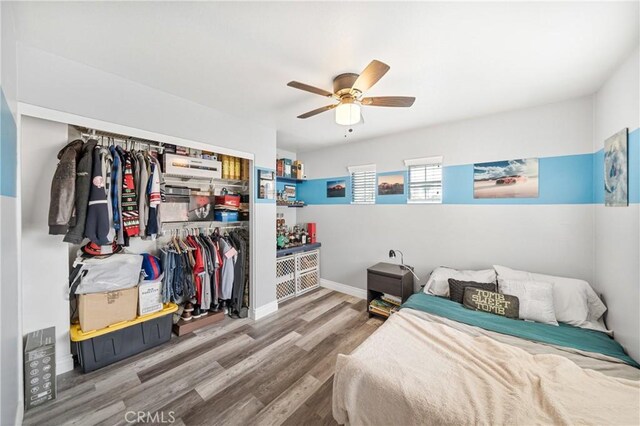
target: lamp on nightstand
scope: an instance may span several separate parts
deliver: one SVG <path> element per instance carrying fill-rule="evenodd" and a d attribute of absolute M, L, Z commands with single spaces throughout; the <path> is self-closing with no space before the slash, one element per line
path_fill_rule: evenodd
<path fill-rule="evenodd" d="M 403 253 L 399 250 L 395 250 L 391 249 L 389 252 L 389 258 L 395 258 L 397 257 L 396 253 L 399 253 L 401 258 L 400 265 L 401 269 L 405 269 L 411 272 L 418 282 L 419 281 L 420 281 L 419 277 L 414 272 L 412 267 L 404 264 L 403 255 Z"/>

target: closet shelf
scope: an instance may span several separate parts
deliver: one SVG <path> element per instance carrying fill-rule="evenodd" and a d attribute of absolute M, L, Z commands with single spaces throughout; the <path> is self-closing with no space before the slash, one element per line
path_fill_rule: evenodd
<path fill-rule="evenodd" d="M 280 176 L 276 176 L 276 180 L 280 182 L 291 183 L 302 183 L 306 181 L 306 179 L 302 179 L 292 178 Z"/>
<path fill-rule="evenodd" d="M 169 174 L 164 174 L 165 178 L 172 181 L 186 183 L 195 181 L 196 182 L 205 182 L 213 186 L 227 186 L 244 187 L 248 187 L 249 183 L 245 180 L 225 179 L 211 179 L 196 177 L 186 177 L 173 175 Z"/>
<path fill-rule="evenodd" d="M 247 221 L 224 222 L 218 221 L 189 221 L 187 222 L 166 222 L 162 224 L 163 230 L 181 229 L 188 228 L 194 228 L 233 227 L 240 227 L 249 222 Z"/>

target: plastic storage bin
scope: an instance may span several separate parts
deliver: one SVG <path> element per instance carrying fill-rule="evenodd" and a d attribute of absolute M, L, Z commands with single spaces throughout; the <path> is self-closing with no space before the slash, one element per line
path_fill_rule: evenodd
<path fill-rule="evenodd" d="M 238 221 L 238 212 L 224 211 L 215 211 L 214 215 L 215 221 L 226 222 L 233 222 Z"/>
<path fill-rule="evenodd" d="M 177 305 L 170 303 L 165 305 L 162 311 L 139 317 L 134 320 L 115 324 L 99 330 L 83 333 L 78 324 L 71 324 L 70 334 L 73 348 L 79 360 L 83 373 L 90 372 L 162 344 L 170 341 L 172 326 L 172 313 L 178 309 Z"/>

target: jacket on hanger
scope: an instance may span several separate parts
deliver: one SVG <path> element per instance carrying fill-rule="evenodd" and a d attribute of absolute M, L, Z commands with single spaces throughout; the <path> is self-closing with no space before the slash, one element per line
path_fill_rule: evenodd
<path fill-rule="evenodd" d="M 223 262 L 221 276 L 221 299 L 228 300 L 232 298 L 234 279 L 234 275 L 236 255 L 236 250 L 223 238 L 219 238 L 219 245 L 222 256 Z"/>
<path fill-rule="evenodd" d="M 147 228 L 146 229 L 147 235 L 154 239 L 160 231 L 162 224 L 160 214 L 161 192 L 162 178 L 160 165 L 156 159 L 152 157 L 149 157 L 151 169 L 147 190 L 149 203 Z"/>
<path fill-rule="evenodd" d="M 229 237 L 233 245 L 238 252 L 234 267 L 234 278 L 231 302 L 231 312 L 240 316 L 244 297 L 245 285 L 245 262 L 246 250 L 244 241 L 236 232 L 231 232 Z"/>
<path fill-rule="evenodd" d="M 48 219 L 49 229 L 49 234 L 54 235 L 61 235 L 66 234 L 70 226 L 75 226 L 76 222 L 75 211 L 75 191 L 76 167 L 78 156 L 81 151 L 83 144 L 83 140 L 74 140 L 59 151 L 58 156 L 59 161 L 52 181 L 50 203 Z"/>
<path fill-rule="evenodd" d="M 100 148 L 93 149 L 93 156 L 92 175 L 85 230 L 85 236 L 95 243 L 101 245 L 105 245 L 109 243 L 109 236 L 112 229 L 111 222 L 109 216 L 108 202 L 105 184 L 106 179 L 103 175 L 103 165 L 102 158 L 104 154 Z"/>
<path fill-rule="evenodd" d="M 76 244 L 80 244 L 84 238 L 84 234 L 91 183 L 91 179 L 93 160 L 93 153 L 97 144 L 97 140 L 88 140 L 83 146 L 79 161 L 76 167 L 75 190 L 75 210 L 76 222 L 74 226 L 70 226 L 68 231 L 63 240 L 70 243 Z"/>
<path fill-rule="evenodd" d="M 141 236 L 146 236 L 146 229 L 148 218 L 148 208 L 149 210 L 146 191 L 149 179 L 149 174 L 146 157 L 142 152 L 136 152 L 134 156 L 135 160 L 136 160 L 134 173 L 136 188 L 136 193 L 138 202 L 139 220 L 139 228 Z"/>
<path fill-rule="evenodd" d="M 135 184 L 133 172 L 133 162 L 132 155 L 128 152 L 125 151 L 123 156 L 124 160 L 124 168 L 122 194 L 122 208 L 123 222 L 127 236 L 131 237 L 139 235 L 139 215 Z"/>

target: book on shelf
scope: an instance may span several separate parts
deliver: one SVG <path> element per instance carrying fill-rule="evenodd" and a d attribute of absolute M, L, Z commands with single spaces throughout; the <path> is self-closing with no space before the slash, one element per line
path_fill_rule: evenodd
<path fill-rule="evenodd" d="M 373 313 L 387 317 L 389 317 L 391 313 L 386 311 L 375 308 L 370 306 L 369 311 Z"/>
<path fill-rule="evenodd" d="M 380 299 L 392 305 L 399 306 L 401 305 L 402 301 L 400 297 L 391 295 L 384 293 L 383 293 Z"/>

